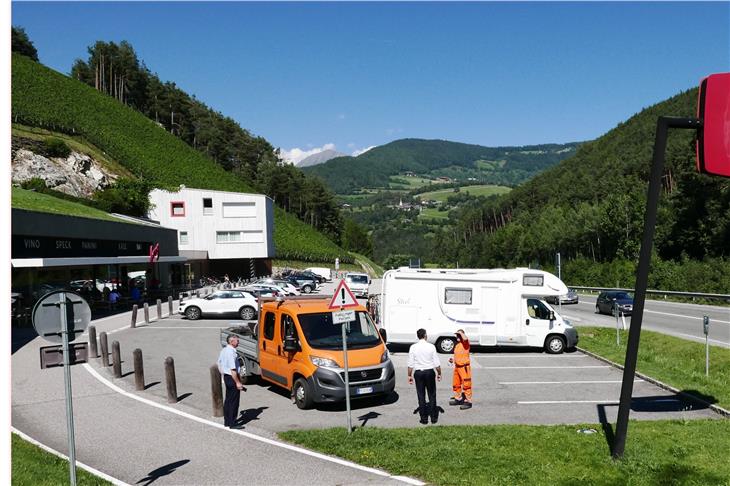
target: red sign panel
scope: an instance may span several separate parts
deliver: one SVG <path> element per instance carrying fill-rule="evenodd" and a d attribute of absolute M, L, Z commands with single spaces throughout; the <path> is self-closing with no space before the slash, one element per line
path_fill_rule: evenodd
<path fill-rule="evenodd" d="M 698 106 L 698 118 L 703 122 L 703 128 L 698 132 L 697 149 L 697 167 L 700 172 L 718 176 L 730 177 L 730 73 L 712 74 L 701 81 Z"/>

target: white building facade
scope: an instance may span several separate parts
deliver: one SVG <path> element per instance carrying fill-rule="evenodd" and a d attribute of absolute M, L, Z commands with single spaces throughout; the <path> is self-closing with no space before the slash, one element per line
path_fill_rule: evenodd
<path fill-rule="evenodd" d="M 217 276 L 228 274 L 247 277 L 251 273 L 261 274 L 266 272 L 264 267 L 270 267 L 270 259 L 276 256 L 273 237 L 274 221 L 273 201 L 266 195 L 229 192 L 181 187 L 177 192 L 156 189 L 150 192 L 151 208 L 148 215 L 150 219 L 158 221 L 162 226 L 177 229 L 180 255 L 198 263 L 198 273 Z"/>

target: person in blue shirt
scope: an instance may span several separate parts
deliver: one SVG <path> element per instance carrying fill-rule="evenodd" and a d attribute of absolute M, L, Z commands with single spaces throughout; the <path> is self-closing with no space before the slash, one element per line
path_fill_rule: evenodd
<path fill-rule="evenodd" d="M 226 394 L 224 402 L 224 425 L 231 428 L 235 428 L 240 402 L 240 391 L 245 389 L 240 379 L 240 366 L 236 349 L 240 340 L 234 335 L 227 336 L 227 345 L 221 350 L 218 360 L 218 367 L 220 372 L 223 377 L 226 388 Z"/>
<path fill-rule="evenodd" d="M 138 303 L 141 299 L 141 293 L 139 288 L 137 285 L 133 285 L 131 290 L 130 293 L 130 298 L 134 303 Z"/>

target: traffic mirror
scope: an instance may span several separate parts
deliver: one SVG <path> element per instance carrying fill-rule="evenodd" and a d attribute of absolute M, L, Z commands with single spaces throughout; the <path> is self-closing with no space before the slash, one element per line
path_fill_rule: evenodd
<path fill-rule="evenodd" d="M 702 129 L 698 131 L 697 150 L 697 169 L 702 173 L 726 177 L 730 177 L 730 73 L 720 73 L 711 75 L 702 80 L 699 91 L 698 112 L 698 117 L 702 122 Z"/>

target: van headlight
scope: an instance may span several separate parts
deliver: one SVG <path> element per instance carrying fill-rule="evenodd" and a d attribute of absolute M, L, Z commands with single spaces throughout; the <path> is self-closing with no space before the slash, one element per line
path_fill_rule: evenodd
<path fill-rule="evenodd" d="M 340 368 L 337 362 L 331 359 L 314 356 L 310 356 L 310 359 L 313 364 L 317 366 L 321 367 Z"/>
<path fill-rule="evenodd" d="M 381 356 L 380 361 L 380 363 L 382 363 L 386 362 L 389 358 L 389 354 L 387 349 L 385 349 Z"/>

